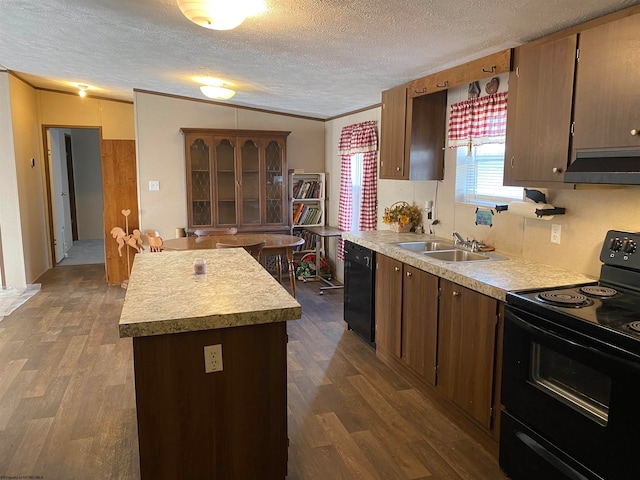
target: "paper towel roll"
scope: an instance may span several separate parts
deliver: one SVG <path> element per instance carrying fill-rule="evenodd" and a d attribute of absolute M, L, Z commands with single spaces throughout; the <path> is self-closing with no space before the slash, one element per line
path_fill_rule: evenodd
<path fill-rule="evenodd" d="M 511 214 L 521 216 L 527 218 L 534 218 L 542 220 L 550 220 L 555 217 L 552 215 L 546 215 L 539 217 L 536 214 L 536 210 L 547 209 L 552 209 L 555 207 L 550 204 L 545 204 L 519 201 L 515 201 L 510 203 L 507 211 Z"/>

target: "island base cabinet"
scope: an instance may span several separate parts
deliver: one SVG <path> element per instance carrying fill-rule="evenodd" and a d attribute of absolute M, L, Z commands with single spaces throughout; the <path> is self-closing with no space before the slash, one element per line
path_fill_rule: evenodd
<path fill-rule="evenodd" d="M 286 341 L 286 322 L 133 338 L 141 479 L 285 479 L 287 471 Z M 205 373 L 204 346 L 222 344 L 222 372 Z"/>

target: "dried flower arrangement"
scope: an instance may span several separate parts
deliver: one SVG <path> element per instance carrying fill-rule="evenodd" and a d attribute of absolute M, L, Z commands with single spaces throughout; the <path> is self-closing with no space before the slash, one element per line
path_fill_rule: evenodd
<path fill-rule="evenodd" d="M 406 202 L 403 201 L 394 203 L 391 207 L 385 209 L 383 217 L 383 222 L 390 225 L 391 230 L 399 232 L 407 232 L 411 230 L 411 228 L 420 224 L 422 219 L 422 214 L 420 209 L 415 205 L 410 205 Z"/>

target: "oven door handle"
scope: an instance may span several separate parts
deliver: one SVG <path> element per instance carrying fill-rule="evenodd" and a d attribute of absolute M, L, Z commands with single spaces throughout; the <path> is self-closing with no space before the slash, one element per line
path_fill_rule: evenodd
<path fill-rule="evenodd" d="M 518 431 L 514 434 L 522 443 L 536 454 L 554 467 L 558 471 L 564 474 L 568 480 L 590 480 L 567 464 L 529 436 L 523 432 Z M 595 478 L 601 478 L 599 475 Z"/>
<path fill-rule="evenodd" d="M 618 356 L 607 353 L 592 346 L 584 345 L 568 339 L 550 330 L 538 326 L 526 321 L 510 312 L 507 312 L 506 318 L 515 323 L 516 325 L 530 333 L 553 338 L 556 341 L 562 344 L 567 344 L 574 349 L 600 356 L 610 362 L 623 365 L 637 372 L 640 372 L 640 358 L 636 357 L 628 352 L 620 350 L 621 356 Z M 626 359 L 621 355 L 632 355 L 636 358 L 636 361 Z M 616 348 L 614 345 L 610 348 Z"/>

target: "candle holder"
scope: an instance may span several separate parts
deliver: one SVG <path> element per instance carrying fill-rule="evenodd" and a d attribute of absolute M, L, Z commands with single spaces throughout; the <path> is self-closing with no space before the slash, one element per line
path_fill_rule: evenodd
<path fill-rule="evenodd" d="M 199 275 L 207 274 L 206 273 L 206 260 L 201 258 L 196 258 L 193 263 L 194 267 L 194 274 Z"/>

